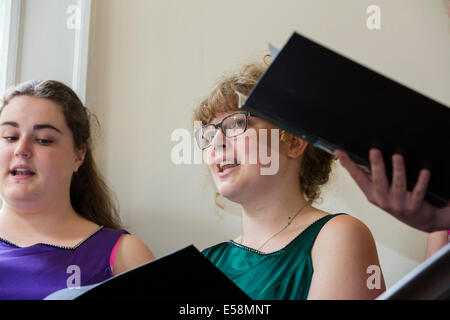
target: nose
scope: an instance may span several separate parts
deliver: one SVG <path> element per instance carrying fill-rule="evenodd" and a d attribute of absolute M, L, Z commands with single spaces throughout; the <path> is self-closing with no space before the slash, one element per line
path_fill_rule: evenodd
<path fill-rule="evenodd" d="M 211 148 L 214 153 L 218 150 L 221 150 L 223 153 L 223 151 L 226 147 L 226 140 L 227 140 L 221 129 L 219 128 L 211 143 Z"/>
<path fill-rule="evenodd" d="M 14 156 L 17 157 L 28 159 L 29 158 L 32 156 L 32 152 L 27 138 L 21 138 L 23 139 L 19 139 L 18 144 L 17 142 L 16 148 L 14 152 Z"/>

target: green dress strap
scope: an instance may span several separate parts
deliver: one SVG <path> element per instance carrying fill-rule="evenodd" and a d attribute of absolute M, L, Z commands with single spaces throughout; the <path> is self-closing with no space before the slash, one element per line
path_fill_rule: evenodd
<path fill-rule="evenodd" d="M 258 300 L 299 300 L 306 299 L 308 294 L 313 272 L 311 252 L 315 239 L 326 222 L 334 217 L 344 214 L 340 213 L 322 217 L 314 222 L 293 239 L 290 243 L 280 250 L 270 253 L 264 253 L 237 243 L 233 241 L 223 242 L 202 251 L 202 253 L 251 298 Z"/>

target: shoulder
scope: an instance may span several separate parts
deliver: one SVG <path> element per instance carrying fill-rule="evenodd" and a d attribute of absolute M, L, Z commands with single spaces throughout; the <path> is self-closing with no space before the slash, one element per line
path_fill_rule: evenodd
<path fill-rule="evenodd" d="M 120 241 L 118 245 L 118 250 L 124 251 L 123 253 L 127 252 L 131 254 L 134 252 L 150 252 L 150 250 L 144 242 L 137 237 L 133 235 L 129 234 L 122 234 Z"/>
<path fill-rule="evenodd" d="M 375 242 L 369 228 L 362 222 L 356 218 L 348 215 L 340 215 L 331 218 L 323 227 L 320 231 L 312 248 L 311 255 L 314 272 L 313 279 L 310 291 L 309 297 L 315 299 L 319 298 L 346 299 L 373 299 L 385 289 L 384 281 L 381 270 Z M 367 281 L 369 276 L 367 271 L 370 266 L 377 266 L 380 271 L 379 278 L 379 283 L 375 291 L 368 288 Z"/>
<path fill-rule="evenodd" d="M 348 241 L 348 239 L 363 238 L 372 238 L 372 234 L 367 226 L 360 220 L 347 214 L 340 214 L 331 216 L 328 221 L 324 224 L 317 237 L 316 242 L 327 242 L 332 240 L 336 241 L 337 240 Z"/>
<path fill-rule="evenodd" d="M 154 255 L 145 243 L 137 237 L 130 234 L 123 234 L 120 239 L 118 244 L 116 258 L 114 265 L 113 270 L 114 275 L 124 272 L 146 263 L 151 261 L 155 259 Z"/>
<path fill-rule="evenodd" d="M 222 242 L 215 245 L 209 247 L 201 251 L 201 252 L 205 257 L 211 261 L 214 261 L 219 258 L 224 254 L 224 251 L 229 244 L 229 242 Z"/>
<path fill-rule="evenodd" d="M 368 227 L 360 220 L 347 214 L 340 214 L 331 218 L 323 227 L 321 232 L 324 234 L 337 235 L 366 236 L 372 236 L 372 235 Z"/>
<path fill-rule="evenodd" d="M 329 250 L 339 251 L 342 250 L 347 254 L 349 254 L 353 251 L 358 251 L 368 249 L 375 250 L 375 243 L 372 234 L 367 226 L 363 222 L 356 218 L 346 214 L 335 216 L 325 223 L 318 235 L 314 244 L 312 253 L 318 258 L 322 252 L 325 256 Z"/>
<path fill-rule="evenodd" d="M 218 250 L 222 249 L 224 247 L 229 243 L 227 242 L 221 242 L 206 248 L 201 251 L 202 254 L 204 255 L 212 253 L 217 251 Z"/>
<path fill-rule="evenodd" d="M 328 264 L 332 261 L 336 264 L 342 262 L 343 265 L 357 264 L 365 260 L 378 261 L 376 246 L 373 236 L 369 229 L 363 222 L 356 218 L 346 214 L 333 217 L 328 221 L 324 225 L 318 234 L 314 244 L 312 248 L 311 255 L 315 269 L 320 268 L 326 268 Z"/>

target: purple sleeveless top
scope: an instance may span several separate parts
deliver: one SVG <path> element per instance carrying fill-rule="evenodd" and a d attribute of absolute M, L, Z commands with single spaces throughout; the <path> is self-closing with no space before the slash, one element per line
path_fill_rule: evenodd
<path fill-rule="evenodd" d="M 104 227 L 100 228 L 73 248 L 56 246 L 47 244 L 37 244 L 27 247 L 19 247 L 5 240 L 0 238 L 0 299 L 22 299 L 33 300 L 42 299 L 55 291 L 69 287 L 91 285 L 105 280 L 113 276 L 110 264 L 110 254 L 121 235 L 128 232 L 124 230 L 117 230 Z"/>

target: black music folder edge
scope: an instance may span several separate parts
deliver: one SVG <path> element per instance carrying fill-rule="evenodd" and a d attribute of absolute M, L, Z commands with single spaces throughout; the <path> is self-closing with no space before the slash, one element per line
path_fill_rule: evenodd
<path fill-rule="evenodd" d="M 93 285 L 60 290 L 46 297 L 46 300 L 123 300 L 147 300 L 196 301 L 250 301 L 249 297 L 216 267 L 199 252 L 194 246 L 191 245 L 183 249 L 179 250 L 109 279 L 101 283 Z"/>
<path fill-rule="evenodd" d="M 353 160 L 368 171 L 370 166 L 368 158 L 369 150 L 374 147 L 379 148 L 383 153 L 387 173 L 391 178 L 392 168 L 391 156 L 395 153 L 403 154 L 405 160 L 408 190 L 412 190 L 417 181 L 418 175 L 422 168 L 430 168 L 431 176 L 426 199 L 433 204 L 441 206 L 450 200 L 450 109 L 443 105 L 298 34 L 294 33 L 272 62 L 241 107 L 252 114 L 294 134 L 314 145 L 330 153 L 340 149 L 348 153 Z"/>

